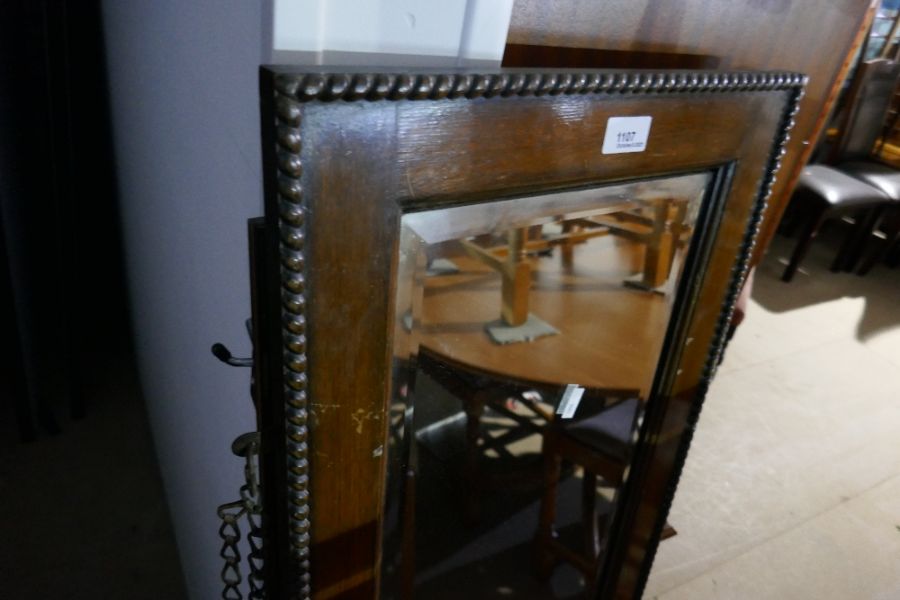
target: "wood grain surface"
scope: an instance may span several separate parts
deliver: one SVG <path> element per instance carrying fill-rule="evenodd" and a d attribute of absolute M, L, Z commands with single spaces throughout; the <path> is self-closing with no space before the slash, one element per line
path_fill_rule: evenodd
<path fill-rule="evenodd" d="M 558 56 L 554 62 L 514 47 L 504 67 L 655 68 L 663 67 L 772 70 L 788 70 L 808 74 L 809 82 L 762 229 L 753 262 L 757 263 L 774 232 L 800 171 L 823 132 L 836 96 L 835 92 L 846 75 L 846 65 L 860 34 L 866 32 L 878 0 L 684 0 L 665 2 L 649 0 L 554 0 L 516 0 L 513 10 L 507 44 L 554 47 L 547 53 Z M 559 52 L 558 47 L 605 50 L 603 54 Z"/>
<path fill-rule="evenodd" d="M 267 232 L 278 246 L 269 248 L 271 264 L 280 264 L 280 281 L 267 289 L 267 308 L 281 317 L 281 336 L 263 345 L 273 365 L 282 356 L 282 370 L 268 369 L 266 406 L 284 406 L 286 434 L 279 442 L 288 454 L 283 486 L 275 488 L 288 512 L 278 515 L 291 546 L 268 549 L 283 559 L 288 597 L 304 597 L 308 585 L 314 598 L 374 598 L 380 571 L 380 536 L 384 506 L 387 430 L 401 215 L 408 212 L 679 173 L 716 172 L 719 191 L 707 197 L 708 210 L 696 229 L 707 249 L 692 261 L 664 347 L 665 365 L 654 381 L 655 390 L 624 498 L 625 509 L 611 531 L 613 549 L 602 572 L 604 597 L 633 597 L 646 575 L 690 436 L 741 275 L 739 259 L 746 258 L 756 213 L 764 197 L 801 79 L 788 74 L 672 79 L 619 74 L 322 76 L 263 71 L 263 113 Z M 604 155 L 599 151 L 610 116 L 652 115 L 653 134 L 644 153 Z M 466 93 L 450 98 L 454 86 L 469 86 Z M 312 578 L 306 579 L 308 549 Z M 270 435 L 262 444 L 278 444 Z M 517 84 L 522 91 L 503 93 Z"/>

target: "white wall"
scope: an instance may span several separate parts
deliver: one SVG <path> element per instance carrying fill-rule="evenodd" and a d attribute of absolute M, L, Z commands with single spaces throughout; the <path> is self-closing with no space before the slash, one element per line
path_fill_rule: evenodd
<path fill-rule="evenodd" d="M 276 58 L 319 64 L 332 64 L 363 60 L 368 63 L 395 64 L 476 64 L 499 65 L 503 52 L 514 0 L 274 0 L 273 46 Z M 377 55 L 377 59 L 361 58 L 359 54 Z"/>
<path fill-rule="evenodd" d="M 261 12 L 257 2 L 108 0 L 103 3 L 115 147 L 128 276 L 139 370 L 190 597 L 200 600 L 220 597 L 217 504 L 236 499 L 243 476 L 241 462 L 229 453 L 232 438 L 254 428 L 247 369 L 229 369 L 214 359 L 208 349 L 215 340 L 225 342 L 237 355 L 250 353 L 243 321 L 250 314 L 244 220 L 262 213 L 257 68 L 262 61 Z"/>
<path fill-rule="evenodd" d="M 208 352 L 213 341 L 224 341 L 237 355 L 250 353 L 242 322 L 250 312 L 245 231 L 245 219 L 262 214 L 257 65 L 269 62 L 272 50 L 299 51 L 314 62 L 332 59 L 360 60 L 369 53 L 414 53 L 428 63 L 456 62 L 459 56 L 499 63 L 513 0 L 444 0 L 440 2 L 404 0 L 285 0 L 226 2 L 211 0 L 104 0 L 103 7 L 116 157 L 130 295 L 140 375 L 189 592 L 195 600 L 218 598 L 221 590 L 217 505 L 234 499 L 243 476 L 240 461 L 230 454 L 231 439 L 255 426 L 248 392 L 249 372 L 222 366 Z"/>

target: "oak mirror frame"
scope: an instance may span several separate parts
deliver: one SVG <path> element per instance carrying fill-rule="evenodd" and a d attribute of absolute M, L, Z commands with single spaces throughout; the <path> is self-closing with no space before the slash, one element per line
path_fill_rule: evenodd
<path fill-rule="evenodd" d="M 638 598 L 643 591 L 710 379 L 715 371 L 754 240 L 806 78 L 793 73 L 495 71 L 411 72 L 315 71 L 265 66 L 261 71 L 261 107 L 266 213 L 254 260 L 255 381 L 262 442 L 266 589 L 269 598 L 405 598 L 414 595 L 416 574 L 402 574 L 414 544 L 397 529 L 396 506 L 411 502 L 396 478 L 416 477 L 407 463 L 411 433 L 396 426 L 397 399 L 411 394 L 397 373 L 417 362 L 397 355 L 398 336 L 419 330 L 419 314 L 402 306 L 407 288 L 422 296 L 424 265 L 450 257 L 465 270 L 473 256 L 496 271 L 497 316 L 518 325 L 540 300 L 516 298 L 514 279 L 505 265 L 516 253 L 535 266 L 527 281 L 555 281 L 572 273 L 565 257 L 592 247 L 617 254 L 640 237 L 645 257 L 652 244 L 627 228 L 653 222 L 645 215 L 690 215 L 690 234 L 666 263 L 678 275 L 666 280 L 645 269 L 636 287 L 648 298 L 665 297 L 667 309 L 629 449 L 629 459 L 592 573 L 584 576 L 586 591 L 598 598 Z M 426 222 L 442 224 L 458 214 L 450 250 L 419 252 L 418 276 L 405 273 L 403 231 Z M 645 141 L 627 136 L 617 152 L 610 118 L 641 118 L 650 125 Z M 645 193 L 686 181 L 703 183 L 685 203 L 671 194 Z M 503 402 L 532 397 L 513 385 L 502 393 Z M 495 252 L 500 224 L 510 233 Z M 630 282 L 605 286 L 621 295 Z M 493 220 L 496 227 L 481 230 L 471 224 Z M 598 203 L 582 206 L 580 199 L 593 194 Z M 539 265 L 561 271 L 546 275 Z"/>

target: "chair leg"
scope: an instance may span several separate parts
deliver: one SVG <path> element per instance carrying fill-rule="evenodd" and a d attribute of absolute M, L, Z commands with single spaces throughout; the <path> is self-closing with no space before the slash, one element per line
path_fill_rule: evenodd
<path fill-rule="evenodd" d="M 857 217 L 857 222 L 841 247 L 831 267 L 831 272 L 851 272 L 860 259 L 882 213 L 881 206 L 862 210 Z"/>
<path fill-rule="evenodd" d="M 796 203 L 791 202 L 784 213 L 777 229 L 778 232 L 786 237 L 791 238 L 795 236 L 799 227 L 804 221 L 808 211 L 803 207 L 796 206 Z"/>
<path fill-rule="evenodd" d="M 888 244 L 885 240 L 877 240 L 874 247 L 867 253 L 862 263 L 859 267 L 856 272 L 857 275 L 862 276 L 866 275 L 874 266 L 877 262 L 885 256 Z"/>
<path fill-rule="evenodd" d="M 586 554 L 594 561 L 599 553 L 600 542 L 599 527 L 599 515 L 597 509 L 597 476 L 585 470 L 583 474 L 582 487 L 582 530 L 584 538 L 584 545 Z"/>
<path fill-rule="evenodd" d="M 781 279 L 785 282 L 790 282 L 795 274 L 800 263 L 805 256 L 812 242 L 817 235 L 825 219 L 826 213 L 826 207 L 820 207 L 811 214 L 806 226 L 793 252 L 788 265 L 782 275 Z"/>
<path fill-rule="evenodd" d="M 893 242 L 893 247 L 888 249 L 886 253 L 886 262 L 889 267 L 894 268 L 900 265 L 900 236 Z"/>
<path fill-rule="evenodd" d="M 479 465 L 479 447 L 478 443 L 481 436 L 481 421 L 488 395 L 482 391 L 476 391 L 464 404 L 464 410 L 466 414 L 466 454 L 464 476 L 468 490 L 464 501 L 465 519 L 468 525 L 475 525 L 480 519 L 480 511 L 481 481 Z"/>
<path fill-rule="evenodd" d="M 886 236 L 886 239 L 878 241 L 875 248 L 867 255 L 866 259 L 857 271 L 857 275 L 866 275 L 874 266 L 878 261 L 883 260 L 890 261 L 893 250 L 900 241 L 900 219 L 890 224 L 883 230 Z"/>
<path fill-rule="evenodd" d="M 561 244 L 561 257 L 562 265 L 566 270 L 571 269 L 573 264 L 574 248 L 574 244 L 567 240 Z M 574 233 L 580 230 L 581 228 L 572 224 L 569 222 L 563 222 L 562 229 L 563 234 L 567 234 Z"/>
<path fill-rule="evenodd" d="M 551 548 L 555 533 L 554 528 L 555 521 L 558 484 L 561 473 L 561 456 L 553 449 L 552 434 L 548 434 L 545 438 L 543 450 L 543 492 L 541 501 L 538 528 L 534 542 L 533 567 L 538 578 L 545 580 L 550 577 L 556 562 L 555 555 Z"/>
<path fill-rule="evenodd" d="M 401 546 L 401 562 L 399 575 L 402 599 L 414 599 L 415 560 L 415 499 L 416 475 L 414 469 L 408 469 L 406 475 L 404 486 L 403 505 L 401 511 L 403 523 Z"/>

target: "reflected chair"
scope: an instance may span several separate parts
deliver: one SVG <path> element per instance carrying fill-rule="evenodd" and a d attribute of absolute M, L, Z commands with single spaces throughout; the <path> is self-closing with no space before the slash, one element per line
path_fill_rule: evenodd
<path fill-rule="evenodd" d="M 795 229 L 802 223 L 800 237 L 782 276 L 783 281 L 790 282 L 824 222 L 835 217 L 855 215 L 855 226 L 844 242 L 831 267 L 831 271 L 852 270 L 885 207 L 900 200 L 900 173 L 888 166 L 871 159 L 871 153 L 879 136 L 883 133 L 884 118 L 893 95 L 900 69 L 900 63 L 882 59 L 861 63 L 849 92 L 850 96 L 840 129 L 841 133 L 830 153 L 829 162 L 836 166 L 812 165 L 806 167 L 800 177 L 791 201 L 794 224 L 787 229 Z"/>
<path fill-rule="evenodd" d="M 568 562 L 584 574 L 587 581 L 593 581 L 598 568 L 607 518 L 600 515 L 597 500 L 598 478 L 611 487 L 618 489 L 623 482 L 630 459 L 641 401 L 633 392 L 617 402 L 612 402 L 595 414 L 575 421 L 556 420 L 544 430 L 542 453 L 544 458 L 543 481 L 544 487 L 541 503 L 538 527 L 534 542 L 535 569 L 540 578 L 548 579 L 559 560 Z M 559 541 L 555 531 L 556 509 L 563 461 L 575 464 L 583 469 L 581 530 L 583 547 L 580 552 Z M 675 535 L 675 530 L 666 524 L 662 539 Z"/>
<path fill-rule="evenodd" d="M 466 418 L 465 429 L 465 455 L 462 474 L 466 490 L 463 505 L 464 522 L 470 526 L 478 523 L 481 517 L 481 492 L 491 489 L 505 489 L 511 486 L 530 486 L 537 485 L 527 473 L 510 472 L 490 475 L 484 472 L 481 465 L 484 454 L 491 450 L 502 456 L 511 457 L 504 447 L 518 440 L 531 435 L 543 433 L 553 418 L 553 414 L 529 395 L 534 389 L 533 384 L 509 379 L 501 379 L 475 373 L 471 369 L 435 354 L 427 348 L 420 347 L 418 359 L 420 369 L 441 387 L 460 401 Z M 485 434 L 481 423 L 488 407 L 496 414 L 507 418 L 514 425 L 507 433 L 495 438 Z M 507 401 L 514 398 L 525 411 L 519 412 L 508 409 Z"/>

